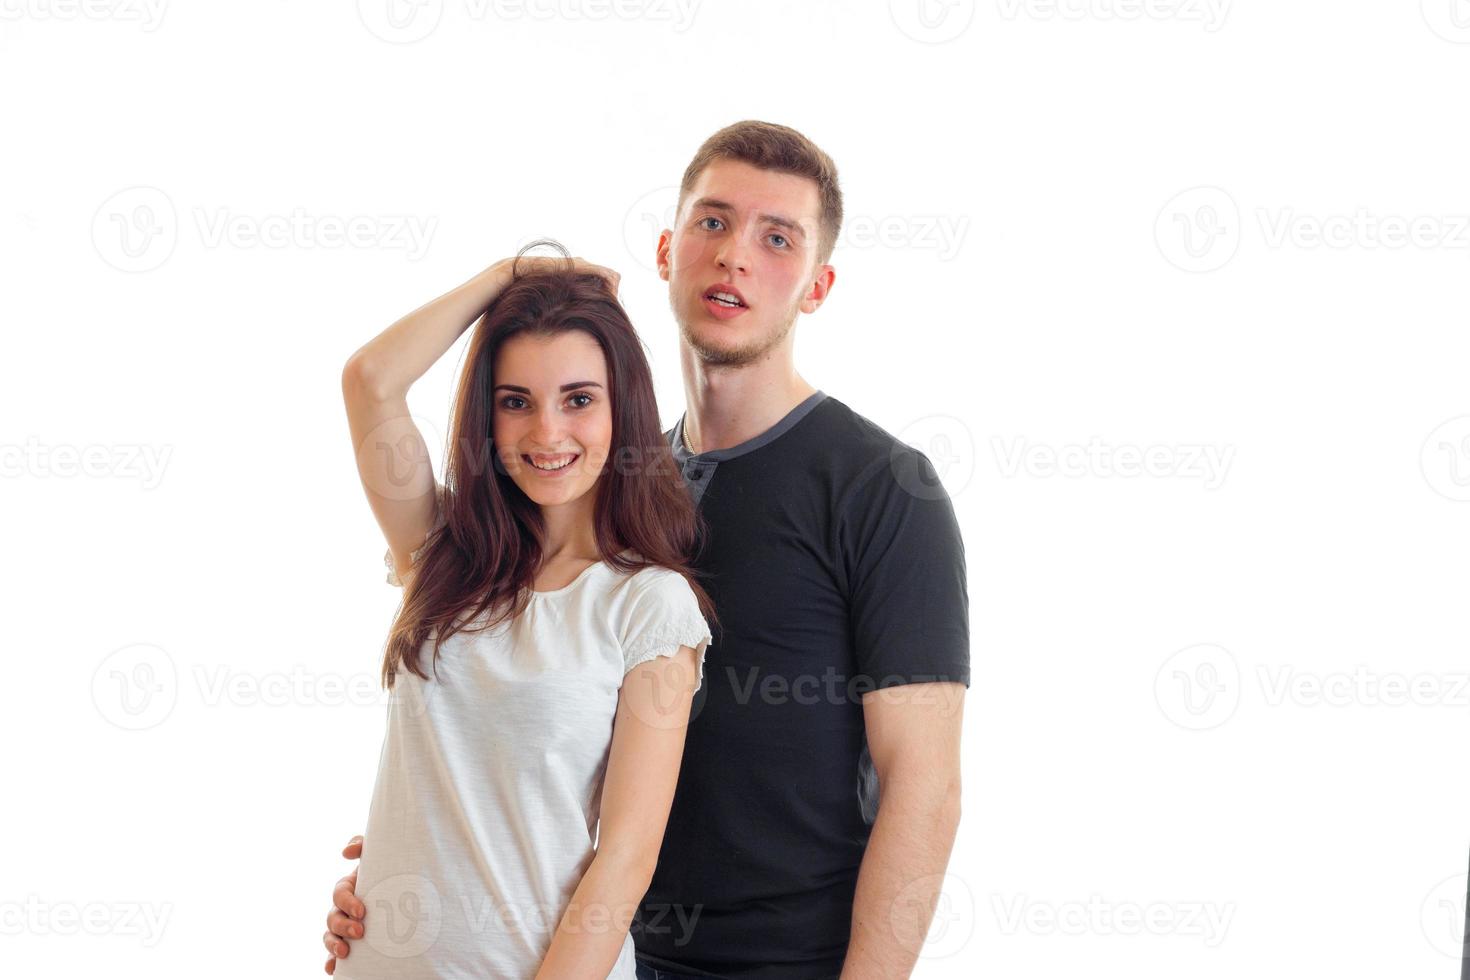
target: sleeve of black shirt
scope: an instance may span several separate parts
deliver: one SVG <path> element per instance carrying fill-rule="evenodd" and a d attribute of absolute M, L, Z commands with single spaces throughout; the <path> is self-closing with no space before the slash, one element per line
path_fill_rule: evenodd
<path fill-rule="evenodd" d="M 929 459 L 921 452 L 899 443 L 890 457 L 867 467 L 840 509 L 838 532 L 848 590 L 849 610 L 858 674 L 870 678 L 874 689 L 931 681 L 956 681 L 970 686 L 967 584 L 964 548 L 952 504 Z"/>

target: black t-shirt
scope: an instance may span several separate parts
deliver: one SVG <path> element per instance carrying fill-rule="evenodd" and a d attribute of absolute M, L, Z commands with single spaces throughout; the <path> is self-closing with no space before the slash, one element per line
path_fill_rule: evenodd
<path fill-rule="evenodd" d="M 965 556 L 953 509 L 928 458 L 819 390 L 769 430 L 739 446 L 690 456 L 682 441 L 682 419 L 667 435 L 708 528 L 695 566 L 721 620 L 706 655 L 705 682 L 695 698 L 675 797 L 654 877 L 632 928 L 639 960 L 660 969 L 744 980 L 807 980 L 839 976 L 846 950 L 857 875 L 877 809 L 878 785 L 867 749 L 861 695 L 877 688 L 927 681 L 970 682 Z"/>

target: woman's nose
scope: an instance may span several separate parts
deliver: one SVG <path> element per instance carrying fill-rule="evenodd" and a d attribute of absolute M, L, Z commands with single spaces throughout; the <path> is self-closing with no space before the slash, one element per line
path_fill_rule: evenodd
<path fill-rule="evenodd" d="M 553 408 L 544 408 L 537 412 L 531 432 L 532 439 L 545 449 L 554 449 L 559 441 L 563 430 L 562 418 L 557 410 Z"/>

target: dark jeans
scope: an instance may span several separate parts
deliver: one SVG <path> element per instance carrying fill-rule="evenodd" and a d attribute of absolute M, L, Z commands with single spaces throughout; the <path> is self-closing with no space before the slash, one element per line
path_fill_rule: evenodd
<path fill-rule="evenodd" d="M 675 973 L 655 968 L 639 962 L 636 969 L 637 980 L 701 980 L 701 978 L 685 974 Z"/>

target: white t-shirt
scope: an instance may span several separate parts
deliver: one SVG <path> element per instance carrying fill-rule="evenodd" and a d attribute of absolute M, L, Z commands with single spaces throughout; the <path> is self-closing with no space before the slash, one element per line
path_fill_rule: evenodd
<path fill-rule="evenodd" d="M 366 906 L 365 933 L 336 968 L 342 980 L 404 980 L 410 978 L 530 980 L 541 965 L 561 916 L 593 856 L 602 789 L 620 686 L 631 668 L 686 645 L 696 649 L 702 685 L 704 654 L 712 636 L 684 577 L 664 567 L 650 567 L 628 576 L 599 561 L 562 589 L 533 593 L 525 613 L 489 632 L 458 633 L 445 642 L 437 662 L 437 678 L 429 671 L 431 644 L 420 658 L 431 680 L 401 670 L 397 674 L 359 870 L 357 893 Z M 634 980 L 633 940 L 625 931 L 622 950 L 609 979 Z M 389 556 L 389 583 L 399 584 Z"/>

